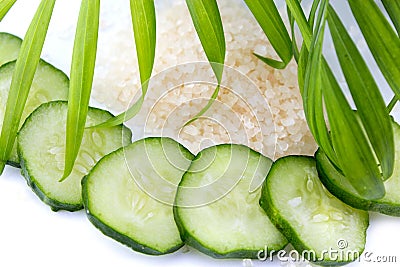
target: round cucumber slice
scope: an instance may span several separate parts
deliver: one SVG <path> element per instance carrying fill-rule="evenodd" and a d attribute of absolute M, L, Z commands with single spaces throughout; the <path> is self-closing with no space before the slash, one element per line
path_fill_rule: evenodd
<path fill-rule="evenodd" d="M 0 32 L 0 66 L 8 62 L 13 61 L 17 59 L 22 42 L 22 39 L 14 35 L 8 33 L 2 32 Z"/>
<path fill-rule="evenodd" d="M 82 180 L 84 203 L 89 220 L 106 235 L 126 245 L 139 252 L 154 255 L 159 255 L 173 252 L 183 246 L 173 215 L 173 202 L 176 190 L 183 174 L 189 166 L 193 156 L 187 149 L 172 139 L 164 137 L 155 137 L 139 140 L 106 156 L 98 162 L 91 172 Z"/>
<path fill-rule="evenodd" d="M 343 265 L 355 260 L 361 255 L 364 249 L 366 240 L 366 232 L 369 222 L 369 217 L 367 212 L 355 209 L 342 202 L 327 191 L 318 178 L 315 159 L 311 157 L 301 156 L 288 156 L 279 159 L 274 163 L 263 187 L 260 204 L 269 216 L 274 224 L 279 228 L 296 250 L 308 260 L 321 265 Z"/>
<path fill-rule="evenodd" d="M 196 157 L 188 170 L 184 175 L 178 189 L 175 202 L 174 214 L 183 240 L 189 245 L 204 253 L 216 258 L 256 258 L 260 255 L 260 251 L 267 255 L 273 250 L 278 251 L 286 245 L 287 241 L 271 222 L 259 205 L 259 200 L 261 193 L 261 186 L 272 164 L 271 160 L 245 146 L 226 144 L 207 148 L 200 152 Z"/>
<path fill-rule="evenodd" d="M 81 146 L 72 173 L 64 181 L 59 182 L 63 175 L 64 169 L 65 143 L 65 134 L 68 104 L 64 101 L 53 101 L 41 105 L 28 117 L 18 134 L 18 152 L 21 160 L 22 172 L 28 183 L 41 200 L 50 206 L 52 210 L 56 211 L 62 209 L 72 211 L 78 210 L 83 208 L 81 192 L 81 180 L 89 171 L 101 157 L 119 148 L 124 145 L 129 144 L 131 139 L 131 133 L 129 129 L 121 125 L 107 128 L 95 128 L 85 129 Z M 98 124 L 107 120 L 113 116 L 107 111 L 94 108 L 89 108 L 86 126 Z"/>
<path fill-rule="evenodd" d="M 68 100 L 69 78 L 61 71 L 44 61 L 40 60 L 35 74 L 27 100 L 21 119 L 20 125 L 21 127 L 28 115 L 43 103 L 55 100 Z M 15 61 L 7 63 L 0 67 L 0 129 L 3 123 L 8 95 L 15 66 Z M 11 155 L 7 163 L 15 167 L 20 167 L 19 159 L 17 153 L 16 144 L 15 144 L 11 153 Z"/>

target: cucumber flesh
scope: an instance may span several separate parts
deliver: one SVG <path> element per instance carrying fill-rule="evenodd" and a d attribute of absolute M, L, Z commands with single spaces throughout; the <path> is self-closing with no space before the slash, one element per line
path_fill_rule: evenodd
<path fill-rule="evenodd" d="M 170 138 L 147 138 L 135 142 L 104 157 L 82 181 L 84 202 L 89 220 L 106 235 L 130 247 L 138 252 L 155 255 L 170 253 L 180 248 L 183 244 L 173 217 L 173 202 L 177 187 L 183 174 L 189 166 L 193 156 L 186 148 Z"/>
<path fill-rule="evenodd" d="M 317 167 L 321 181 L 330 192 L 345 203 L 353 207 L 360 209 L 373 211 L 393 216 L 400 216 L 400 193 L 399 195 L 400 187 L 400 126 L 396 122 L 392 121 L 395 143 L 395 162 L 394 171 L 391 177 L 387 180 L 384 183 L 386 193 L 384 197 L 378 200 L 365 200 L 359 195 L 340 172 L 338 172 L 321 149 L 317 151 L 315 156 L 317 160 Z"/>
<path fill-rule="evenodd" d="M 23 113 L 22 113 L 20 125 L 21 126 L 29 114 L 41 104 L 45 102 L 56 100 L 67 100 L 68 98 L 69 79 L 63 72 L 42 60 L 40 59 L 32 84 L 27 100 Z M 7 100 L 11 83 L 12 77 L 16 62 L 12 61 L 7 63 L 0 67 L 0 128 L 2 126 L 4 119 Z M 16 167 L 20 167 L 17 152 L 16 145 L 15 143 L 10 157 L 7 163 Z"/>
<path fill-rule="evenodd" d="M 305 255 L 310 260 L 322 265 L 342 265 L 355 260 L 363 252 L 366 239 L 366 232 L 369 221 L 367 212 L 355 209 L 345 204 L 328 192 L 319 180 L 314 158 L 303 156 L 288 156 L 279 159 L 274 163 L 263 187 L 260 203 L 271 219 L 287 238 L 298 252 Z M 307 251 L 315 252 L 315 257 L 306 253 Z M 333 251 L 332 255 L 323 251 Z"/>
<path fill-rule="evenodd" d="M 240 145 L 225 144 L 207 148 L 199 153 L 182 179 L 176 196 L 174 214 L 183 239 L 187 244 L 215 258 L 257 258 L 259 252 L 268 249 L 267 254 L 272 250 L 278 251 L 286 245 L 287 241 L 271 222 L 265 213 L 258 204 L 261 192 L 261 185 L 270 168 L 272 161 L 247 147 Z"/>
<path fill-rule="evenodd" d="M 34 111 L 26 120 L 18 134 L 18 152 L 21 162 L 22 172 L 28 183 L 41 200 L 47 204 L 55 211 L 62 209 L 71 211 L 80 210 L 83 206 L 81 194 L 81 180 L 89 171 L 101 157 L 117 149 L 123 145 L 130 143 L 131 137 L 131 133 L 129 129 L 120 125 L 115 127 L 94 129 L 85 129 L 80 150 L 71 175 L 62 182 L 58 182 L 63 177 L 64 166 L 65 144 L 65 132 L 68 104 L 64 101 L 54 101 L 43 104 Z M 89 108 L 86 126 L 90 126 L 103 122 L 112 117 L 110 113 L 103 110 L 93 108 Z"/>
<path fill-rule="evenodd" d="M 17 59 L 22 42 L 22 40 L 18 37 L 8 33 L 2 32 L 0 32 L 0 66 L 8 62 L 13 61 Z"/>

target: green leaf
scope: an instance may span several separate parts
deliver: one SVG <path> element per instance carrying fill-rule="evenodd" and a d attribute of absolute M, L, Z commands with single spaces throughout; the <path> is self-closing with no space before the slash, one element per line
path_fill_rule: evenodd
<path fill-rule="evenodd" d="M 81 144 L 85 126 L 94 73 L 95 62 L 96 58 L 97 45 L 99 21 L 100 0 L 83 0 L 81 4 L 76 31 L 72 58 L 70 83 L 68 103 L 66 134 L 65 165 L 63 177 L 61 178 L 60 182 L 66 179 L 72 171 Z"/>
<path fill-rule="evenodd" d="M 0 3 L 0 21 L 2 21 L 2 20 L 9 10 L 14 4 L 17 1 L 15 0 L 1 0 Z"/>
<path fill-rule="evenodd" d="M 281 69 L 285 68 L 290 61 L 292 57 L 293 53 L 292 46 L 292 42 L 283 21 L 273 0 L 244 0 L 248 7 L 252 13 L 278 55 L 282 61 L 279 61 L 268 58 L 266 58 L 256 54 L 255 55 L 265 63 L 275 68 Z"/>
<path fill-rule="evenodd" d="M 323 106 L 323 100 L 321 79 L 322 49 L 326 19 L 326 1 L 323 0 L 318 15 L 316 26 L 316 32 L 313 36 L 311 46 L 313 53 L 308 53 L 305 47 L 302 48 L 302 52 L 300 66 L 300 80 L 299 84 L 302 84 L 301 92 L 302 94 L 304 110 L 310 130 L 314 137 L 317 143 L 325 152 L 336 165 L 337 161 L 335 151 L 334 153 L 325 120 Z M 308 59 L 306 59 L 307 53 L 308 55 Z"/>
<path fill-rule="evenodd" d="M 284 69 L 287 65 L 288 63 L 281 61 L 275 60 L 271 58 L 264 57 L 256 53 L 253 53 L 255 56 L 266 64 L 276 69 Z"/>
<path fill-rule="evenodd" d="M 25 106 L 32 82 L 37 67 L 51 17 L 53 9 L 56 0 L 42 0 L 35 14 L 23 40 L 13 75 L 9 93 L 7 101 L 5 114 L 0 139 L 0 174 L 3 171 L 5 164 L 9 157 L 13 147 L 23 111 Z"/>
<path fill-rule="evenodd" d="M 388 0 L 381 0 L 381 1 L 390 17 L 396 29 L 398 35 L 400 35 L 400 1 Z"/>
<path fill-rule="evenodd" d="M 304 45 L 303 45 L 297 58 L 298 66 L 297 70 L 300 93 L 303 94 L 304 84 L 304 80 L 306 71 L 306 67 L 308 62 L 308 58 L 309 54 L 306 46 Z M 320 0 L 315 0 L 312 5 L 309 17 L 308 18 L 308 23 L 310 28 L 312 28 L 314 24 L 316 14 Z M 293 22 L 291 23 L 292 33 L 292 37 L 294 41 L 294 19 L 291 13 L 289 7 L 288 9 L 288 14 L 293 18 Z"/>
<path fill-rule="evenodd" d="M 295 20 L 291 12 L 289 7 L 287 7 L 287 13 L 288 13 L 291 30 L 292 44 L 293 48 L 293 52 L 296 62 L 300 62 L 300 54 L 299 50 L 297 46 L 295 35 L 295 28 L 294 26 Z M 320 2 L 320 0 L 314 0 L 312 6 L 309 16 L 308 20 L 309 28 L 312 29 L 314 25 L 316 13 Z M 307 56 L 302 58 L 304 59 L 303 63 L 307 63 L 308 51 L 305 46 L 302 46 L 303 53 L 306 52 Z M 300 77 L 299 75 L 299 79 L 304 79 L 304 78 L 302 74 Z M 303 86 L 300 86 L 301 91 Z M 299 83 L 304 81 L 299 81 Z M 303 75 L 304 73 L 305 73 L 305 69 L 304 71 Z"/>
<path fill-rule="evenodd" d="M 360 118 L 382 169 L 383 177 L 387 179 L 392 175 L 394 166 L 394 141 L 393 130 L 389 114 L 388 114 L 384 100 L 374 79 L 361 55 L 341 21 L 332 7 L 330 5 L 328 21 L 333 41 L 340 64 L 350 90 Z"/>
<path fill-rule="evenodd" d="M 305 80 L 304 82 L 306 70 L 307 67 L 309 54 L 307 49 L 305 45 L 304 44 L 301 48 L 299 55 L 298 62 L 298 82 L 301 95 L 305 94 L 304 93 L 304 86 Z"/>
<path fill-rule="evenodd" d="M 325 104 L 331 129 L 331 133 L 334 149 L 338 156 L 337 158 L 340 168 L 345 176 L 357 192 L 365 199 L 381 199 L 385 194 L 385 190 L 380 171 L 373 153 L 372 153 L 366 136 L 363 129 L 348 102 L 328 65 L 324 63 L 323 70 L 322 81 L 324 85 Z"/>
<path fill-rule="evenodd" d="M 190 120 L 183 125 L 183 127 L 196 120 L 206 112 L 215 100 L 218 95 L 223 72 L 226 50 L 226 46 L 223 27 L 217 3 L 215 0 L 185 0 L 190 13 L 196 31 L 206 55 L 216 77 L 218 84 L 206 106 Z"/>
<path fill-rule="evenodd" d="M 396 104 L 397 104 L 399 100 L 396 96 L 397 95 L 395 95 L 387 106 L 387 111 L 390 115 L 391 112 L 394 108 Z"/>
<path fill-rule="evenodd" d="M 208 101 L 208 103 L 202 108 L 200 112 L 199 112 L 192 118 L 183 125 L 183 127 L 184 127 L 189 124 L 201 117 L 211 106 L 213 103 L 213 102 L 217 97 L 220 89 L 220 85 L 218 85 L 214 91 L 210 99 L 213 101 Z"/>
<path fill-rule="evenodd" d="M 131 15 L 135 41 L 141 82 L 141 96 L 128 110 L 109 120 L 94 127 L 111 127 L 122 123 L 134 117 L 140 110 L 144 101 L 145 96 L 148 90 L 148 85 L 152 72 L 155 58 L 156 38 L 156 19 L 154 1 L 150 0 L 130 0 Z"/>
<path fill-rule="evenodd" d="M 288 7 L 287 8 L 287 12 L 289 19 L 290 31 L 292 43 L 292 51 L 295 61 L 298 62 L 299 60 L 300 55 L 300 51 L 297 44 L 295 33 L 295 20 Z"/>
<path fill-rule="evenodd" d="M 305 15 L 300 4 L 299 0 L 286 0 L 287 7 L 288 7 L 298 26 L 302 36 L 305 44 L 308 50 L 310 49 L 312 38 L 312 33 L 311 28 Z"/>
<path fill-rule="evenodd" d="M 307 64 L 306 72 L 312 77 L 311 73 L 319 73 L 311 69 L 317 67 L 322 67 L 320 86 L 323 85 L 323 93 L 325 106 L 330 124 L 332 145 L 329 144 L 330 141 L 329 136 L 327 141 L 326 130 L 322 126 L 321 121 L 311 116 L 307 117 L 307 122 L 315 124 L 315 129 L 318 129 L 316 134 L 312 134 L 317 141 L 324 137 L 324 143 L 319 144 L 332 162 L 342 170 L 356 190 L 366 199 L 374 199 L 381 198 L 385 193 L 381 176 L 375 157 L 371 150 L 367 137 L 354 112 L 351 108 L 349 104 L 326 61 L 321 55 L 323 38 L 322 37 L 323 27 L 321 26 L 321 12 L 326 9 L 327 0 L 323 1 L 319 12 L 314 36 L 298 1 L 294 0 L 286 0 L 304 38 L 304 44 L 310 51 L 308 62 L 305 63 L 304 56 L 300 55 L 303 66 L 299 73 L 304 73 L 304 64 Z M 319 101 L 313 100 L 312 95 L 303 88 L 303 101 L 306 94 L 311 99 L 309 105 L 319 108 Z M 314 108 L 308 107 L 310 115 Z M 319 97 L 319 93 L 314 91 L 314 96 Z M 305 78 L 304 87 L 308 86 Z M 315 81 L 310 84 L 314 84 L 319 85 Z M 316 87 L 310 86 L 311 90 Z M 309 65 L 313 65 L 310 69 Z"/>
<path fill-rule="evenodd" d="M 370 50 L 382 73 L 393 91 L 399 100 L 400 98 L 400 39 L 382 13 L 376 3 L 372 0 L 349 0 L 350 7 L 368 45 Z M 399 1 L 391 1 L 395 3 Z"/>
<path fill-rule="evenodd" d="M 316 13 L 318 9 L 319 3 L 320 5 L 320 0 L 314 0 L 311 8 L 310 14 L 308 20 L 309 25 L 311 29 L 313 29 L 315 20 Z"/>

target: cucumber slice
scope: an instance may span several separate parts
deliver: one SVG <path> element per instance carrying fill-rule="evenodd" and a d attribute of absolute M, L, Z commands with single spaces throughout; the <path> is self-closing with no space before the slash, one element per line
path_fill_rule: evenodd
<path fill-rule="evenodd" d="M 180 230 L 182 239 L 189 245 L 204 253 L 216 258 L 256 258 L 261 250 L 265 255 L 269 255 L 271 250 L 278 251 L 286 245 L 287 241 L 282 234 L 278 231 L 258 204 L 261 192 L 261 185 L 270 168 L 272 161 L 258 153 L 245 146 L 239 145 L 224 144 L 205 149 L 198 154 L 188 170 L 183 177 L 177 192 L 174 211 L 175 219 Z"/>
<path fill-rule="evenodd" d="M 386 193 L 384 197 L 378 200 L 365 200 L 357 193 L 342 174 L 336 170 L 336 169 L 330 162 L 322 150 L 317 151 L 315 156 L 317 160 L 317 167 L 321 181 L 330 192 L 345 203 L 355 208 L 373 211 L 393 216 L 400 216 L 400 135 L 400 125 L 393 121 L 392 123 L 394 132 L 395 144 L 395 165 L 393 175 L 387 180 L 384 183 Z"/>
<path fill-rule="evenodd" d="M 328 192 L 319 180 L 314 158 L 303 156 L 288 156 L 279 159 L 274 163 L 263 187 L 260 204 L 267 213 L 273 222 L 282 232 L 292 244 L 295 249 L 308 260 L 323 265 L 343 265 L 354 260 L 362 254 L 366 240 L 366 232 L 369 222 L 368 212 L 355 209 L 343 203 Z"/>
<path fill-rule="evenodd" d="M 173 202 L 176 190 L 183 174 L 190 165 L 193 155 L 184 147 L 172 139 L 164 138 L 148 138 L 137 141 L 108 155 L 101 159 L 87 176 L 82 180 L 84 205 L 89 219 L 94 225 L 106 235 L 126 245 L 139 252 L 154 255 L 170 253 L 180 248 L 183 244 L 173 217 Z"/>
<path fill-rule="evenodd" d="M 22 172 L 29 185 L 42 201 L 50 206 L 52 210 L 56 211 L 62 209 L 71 211 L 80 210 L 83 206 L 81 194 L 81 180 L 89 171 L 101 157 L 117 149 L 123 145 L 130 143 L 131 137 L 131 133 L 129 129 L 121 125 L 109 128 L 89 129 L 85 130 L 80 150 L 71 175 L 62 182 L 59 181 L 63 175 L 64 168 L 65 132 L 68 104 L 64 101 L 53 101 L 41 105 L 28 117 L 18 134 L 18 152 L 21 160 Z M 90 126 L 103 122 L 112 117 L 111 113 L 95 108 L 89 108 L 86 126 Z"/>
<path fill-rule="evenodd" d="M 21 119 L 20 127 L 22 125 L 28 115 L 42 103 L 55 100 L 67 100 L 68 98 L 69 79 L 63 72 L 42 60 L 40 60 L 33 81 Z M 7 63 L 0 67 L 0 127 L 2 127 L 5 114 L 5 110 L 12 77 L 15 66 L 15 61 Z M 13 150 L 7 164 L 17 167 L 20 167 L 19 160 L 17 153 L 16 145 L 15 143 Z"/>
<path fill-rule="evenodd" d="M 13 61 L 17 59 L 22 42 L 22 40 L 18 37 L 8 33 L 2 32 L 0 32 L 0 66 L 8 62 Z"/>

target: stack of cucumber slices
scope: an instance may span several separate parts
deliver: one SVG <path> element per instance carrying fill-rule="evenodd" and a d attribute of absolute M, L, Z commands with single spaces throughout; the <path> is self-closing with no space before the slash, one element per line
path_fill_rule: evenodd
<path fill-rule="evenodd" d="M 65 129 L 68 105 L 67 101 L 69 82 L 66 75 L 42 60 L 39 64 L 23 115 L 15 149 L 7 163 L 16 167 L 21 167 L 21 172 L 36 195 L 53 210 L 77 211 L 84 208 L 90 222 L 103 233 L 138 252 L 153 255 L 160 255 L 175 252 L 185 244 L 215 258 L 237 258 L 264 259 L 283 249 L 290 243 L 304 259 L 322 265 L 343 265 L 357 259 L 364 250 L 369 219 L 368 210 L 400 217 L 400 125 L 392 121 L 396 140 L 396 165 L 393 176 L 385 182 L 386 196 L 380 200 L 368 201 L 361 198 L 337 169 L 329 161 L 323 151 L 317 150 L 315 157 L 301 156 L 289 156 L 273 161 L 244 145 L 226 144 L 211 146 L 194 155 L 177 141 L 166 137 L 148 137 L 131 143 L 132 133 L 128 128 L 122 125 L 106 128 L 89 127 L 85 130 L 81 148 L 71 174 L 66 180 L 60 181 L 64 169 Z M 0 33 L 0 51 L 8 51 L 0 54 L 0 120 L 2 124 L 11 79 L 21 40 L 9 34 Z M 107 120 L 113 116 L 105 110 L 90 107 L 87 119 L 87 126 L 93 126 Z"/>

